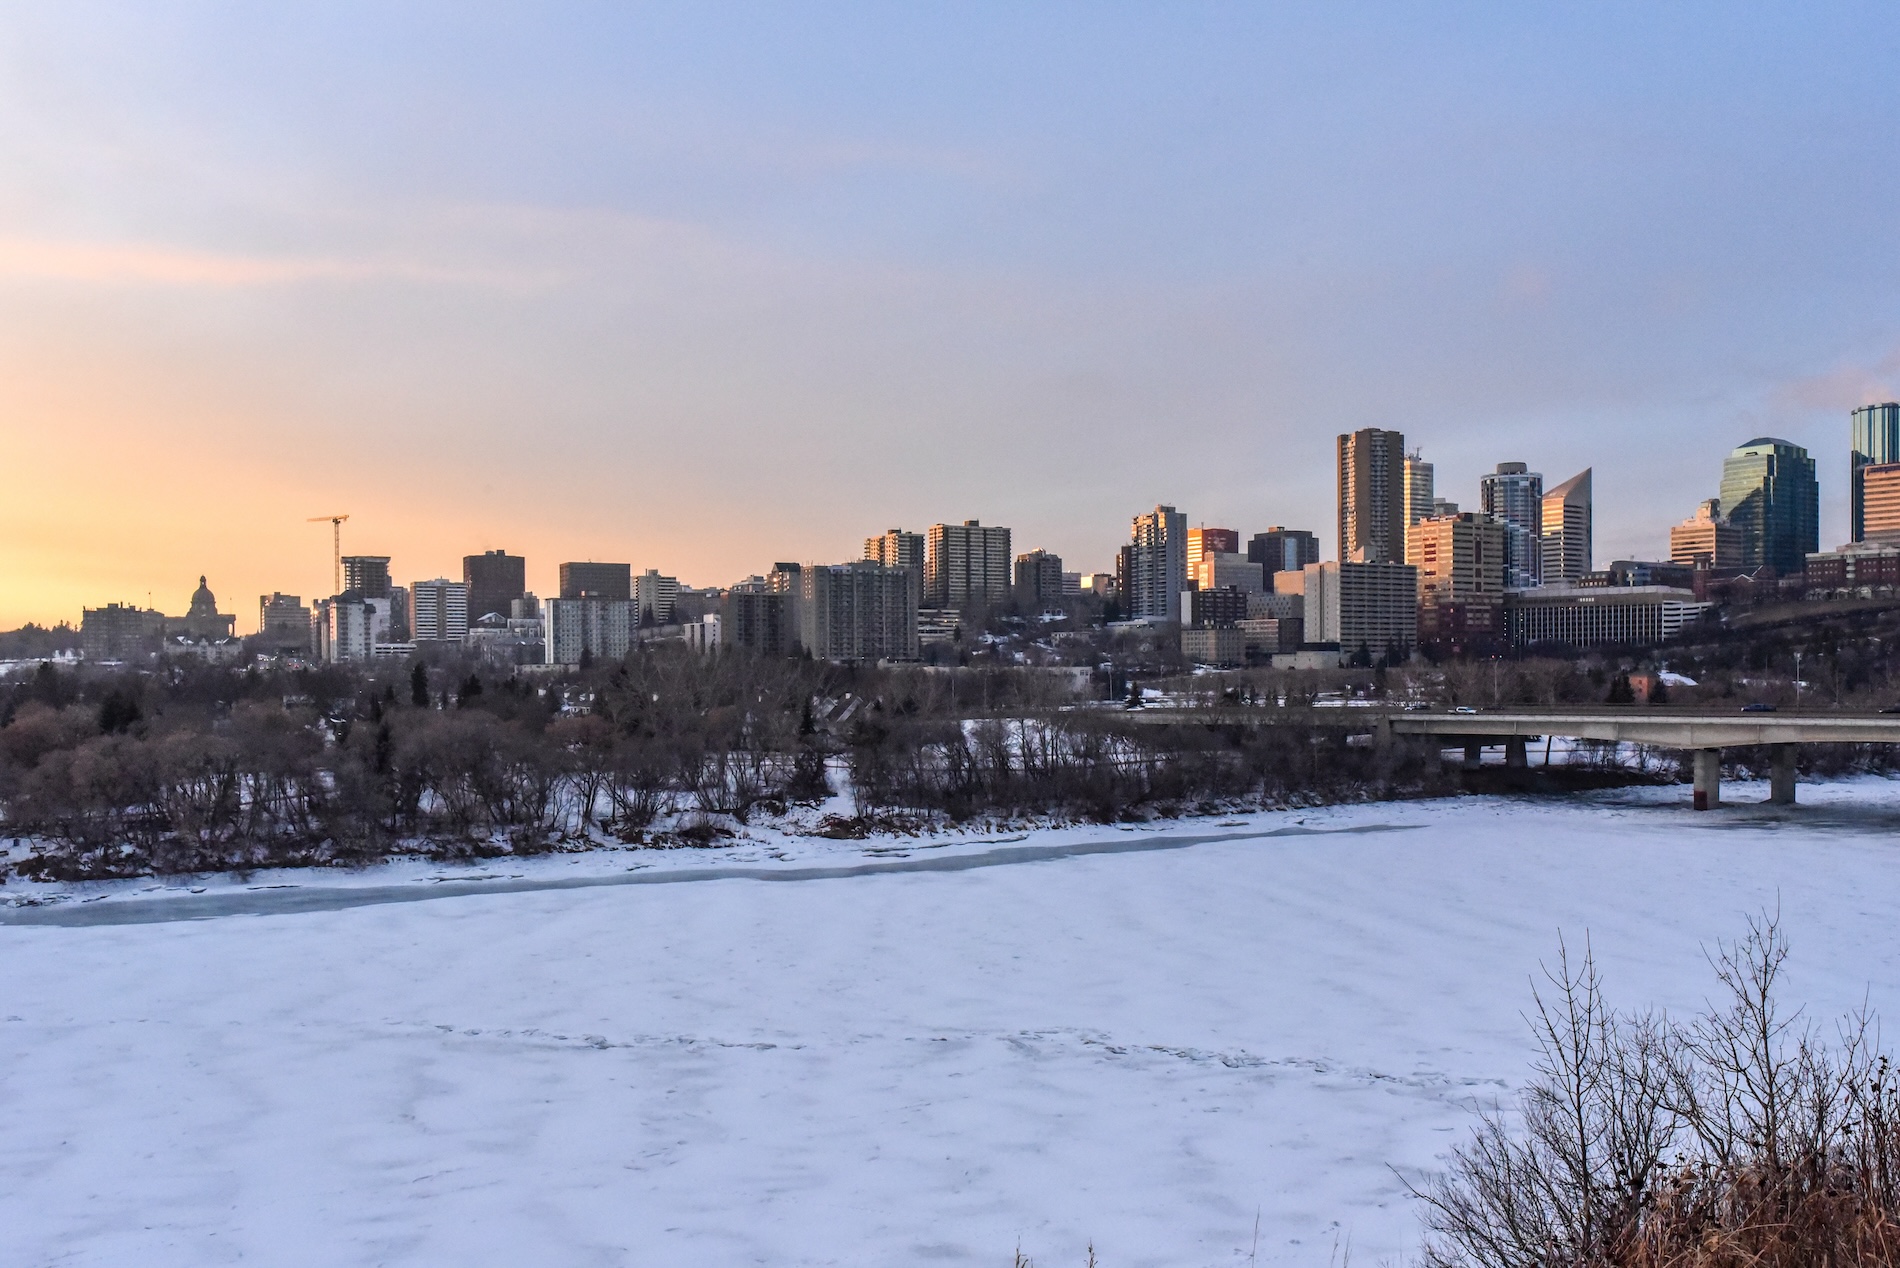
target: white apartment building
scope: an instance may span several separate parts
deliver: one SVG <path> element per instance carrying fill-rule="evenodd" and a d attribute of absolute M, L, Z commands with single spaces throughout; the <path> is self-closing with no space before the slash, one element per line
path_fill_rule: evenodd
<path fill-rule="evenodd" d="M 374 635 L 374 616 L 368 600 L 334 597 L 319 601 L 313 617 L 313 649 L 318 660 L 330 664 L 368 661 L 373 657 L 376 643 Z"/>
<path fill-rule="evenodd" d="M 468 631 L 468 588 L 465 583 L 438 578 L 433 580 L 411 583 L 409 608 L 412 640 L 421 643 L 462 641 Z"/>

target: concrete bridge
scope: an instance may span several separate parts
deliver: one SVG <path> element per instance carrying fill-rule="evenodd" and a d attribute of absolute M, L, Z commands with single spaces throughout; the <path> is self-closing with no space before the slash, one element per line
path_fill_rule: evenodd
<path fill-rule="evenodd" d="M 1596 711 L 1395 712 L 1382 715 L 1377 724 L 1392 734 L 1435 738 L 1449 744 L 1463 740 L 1468 768 L 1476 766 L 1484 745 L 1504 745 L 1507 765 L 1527 766 L 1526 744 L 1533 737 L 1554 736 L 1612 742 L 1625 741 L 1684 749 L 1693 752 L 1694 804 L 1698 810 L 1719 806 L 1720 758 L 1724 747 L 1765 746 L 1771 748 L 1771 803 L 1794 803 L 1798 745 L 1818 743 L 1900 743 L 1900 715 L 1826 713 L 1718 712 L 1630 706 Z"/>

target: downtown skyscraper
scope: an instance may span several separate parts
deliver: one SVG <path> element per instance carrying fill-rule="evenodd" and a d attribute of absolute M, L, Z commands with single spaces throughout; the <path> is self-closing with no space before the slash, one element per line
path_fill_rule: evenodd
<path fill-rule="evenodd" d="M 1900 462 L 1900 403 L 1889 402 L 1859 407 L 1852 412 L 1850 427 L 1850 542 L 1866 541 L 1866 508 L 1864 468 Z"/>
<path fill-rule="evenodd" d="M 1409 521 L 1405 486 L 1406 464 L 1403 433 L 1377 428 L 1369 428 L 1337 437 L 1337 466 L 1339 557 L 1341 561 L 1402 563 L 1405 556 L 1405 530 Z"/>
<path fill-rule="evenodd" d="M 1734 449 L 1724 463 L 1719 502 L 1730 524 L 1741 531 L 1741 568 L 1771 567 L 1779 575 L 1791 575 L 1802 570 L 1806 555 L 1819 549 L 1819 498 L 1815 462 L 1804 448 L 1782 439 L 1762 436 Z"/>

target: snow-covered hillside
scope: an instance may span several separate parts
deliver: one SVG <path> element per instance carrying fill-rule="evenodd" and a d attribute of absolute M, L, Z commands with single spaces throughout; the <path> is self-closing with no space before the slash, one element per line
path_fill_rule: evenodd
<path fill-rule="evenodd" d="M 1694 1007 L 1710 982 L 1700 945 L 1739 932 L 1744 913 L 1778 903 L 1794 950 L 1790 988 L 1821 1013 L 1861 1002 L 1900 1016 L 1900 843 L 1897 786 L 1861 780 L 1803 789 L 1804 807 L 1692 814 L 1679 788 L 1560 802 L 1462 799 L 950 843 L 763 843 L 708 855 L 489 863 L 466 882 L 439 866 L 229 882 L 181 897 L 66 886 L 64 903 L 0 909 L 0 1261 L 19 1264 L 1006 1265 L 1018 1245 L 1040 1265 L 1080 1264 L 1091 1239 L 1103 1266 L 1248 1264 L 1273 1263 L 1377 1262 L 1412 1248 L 1417 1220 L 1396 1174 L 1425 1168 L 1466 1129 L 1471 1102 L 1504 1094 L 1524 1070 L 1527 978 L 1563 933 L 1593 940 L 1615 1002 Z M 4 922 L 91 910 L 128 924 L 28 926 Z M 596 884 L 671 869 L 691 883 Z"/>

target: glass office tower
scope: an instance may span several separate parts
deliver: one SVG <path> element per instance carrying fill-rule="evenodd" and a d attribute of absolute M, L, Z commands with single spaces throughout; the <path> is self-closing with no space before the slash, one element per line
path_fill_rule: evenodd
<path fill-rule="evenodd" d="M 1850 472 L 1850 540 L 1857 543 L 1865 540 L 1865 508 L 1862 469 L 1869 465 L 1900 462 L 1900 403 L 1889 402 L 1861 407 L 1853 411 L 1851 417 Z"/>
<path fill-rule="evenodd" d="M 1505 524 L 1505 585 L 1507 589 L 1531 588 L 1543 584 L 1542 549 L 1542 525 L 1543 477 L 1520 462 L 1498 463 L 1495 473 L 1480 477 L 1480 498 L 1483 511 Z"/>
<path fill-rule="evenodd" d="M 1720 503 L 1731 524 L 1741 530 L 1741 566 L 1747 570 L 1769 565 L 1780 575 L 1790 575 L 1803 569 L 1806 555 L 1819 549 L 1818 483 L 1813 460 L 1804 448 L 1778 438 L 1756 438 L 1734 450 L 1724 464 Z"/>

